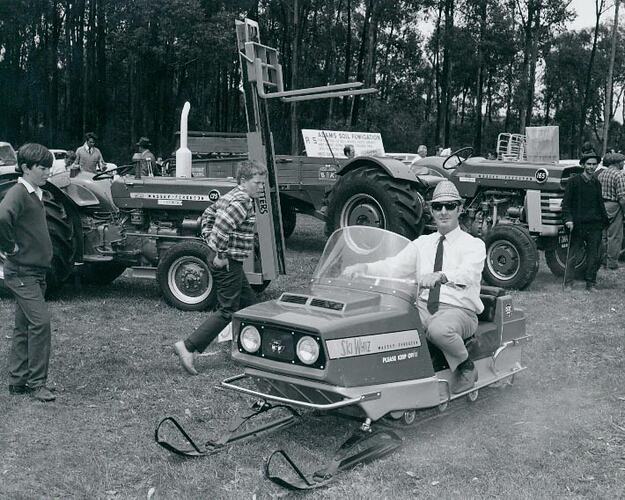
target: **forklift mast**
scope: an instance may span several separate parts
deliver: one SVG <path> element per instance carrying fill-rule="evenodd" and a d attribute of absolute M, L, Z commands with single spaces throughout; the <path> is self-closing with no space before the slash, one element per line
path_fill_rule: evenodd
<path fill-rule="evenodd" d="M 360 82 L 356 82 L 285 91 L 283 81 L 282 66 L 278 63 L 278 50 L 261 44 L 258 23 L 249 19 L 242 21 L 235 21 L 237 37 L 237 46 L 242 76 L 242 83 L 246 115 L 248 154 L 249 159 L 265 166 L 268 172 L 264 193 L 258 200 L 257 227 L 260 243 L 260 253 L 263 270 L 263 275 L 271 279 L 278 274 L 285 274 L 284 239 L 282 228 L 278 179 L 275 158 L 275 152 L 267 105 L 269 99 L 279 98 L 283 103 L 375 93 L 376 89 L 359 89 L 364 85 Z"/>

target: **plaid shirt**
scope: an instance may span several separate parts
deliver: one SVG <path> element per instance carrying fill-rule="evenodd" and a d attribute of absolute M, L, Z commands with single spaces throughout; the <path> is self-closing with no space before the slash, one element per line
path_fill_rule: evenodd
<path fill-rule="evenodd" d="M 612 168 L 604 168 L 598 175 L 598 180 L 600 181 L 602 190 L 602 196 L 604 200 L 617 202 L 621 199 L 625 198 L 625 174 L 623 171 Z"/>
<path fill-rule="evenodd" d="M 255 213 L 252 198 L 238 185 L 205 210 L 201 218 L 201 235 L 208 245 L 222 257 L 226 256 L 237 261 L 244 261 L 253 251 L 254 238 Z"/>

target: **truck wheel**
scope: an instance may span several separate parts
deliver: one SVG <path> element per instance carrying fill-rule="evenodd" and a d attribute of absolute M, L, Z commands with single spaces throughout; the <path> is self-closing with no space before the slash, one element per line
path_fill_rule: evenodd
<path fill-rule="evenodd" d="M 111 283 L 124 272 L 126 266 L 122 264 L 114 262 L 94 262 L 84 264 L 80 271 L 80 278 L 82 283 L 96 285 L 107 285 Z"/>
<path fill-rule="evenodd" d="M 293 205 L 287 202 L 281 202 L 281 210 L 282 222 L 284 238 L 286 239 L 290 237 L 293 233 L 296 227 L 297 218 L 297 214 Z"/>
<path fill-rule="evenodd" d="M 183 310 L 204 310 L 214 305 L 216 297 L 213 278 L 207 263 L 209 252 L 208 247 L 198 242 L 187 241 L 173 245 L 165 253 L 158 263 L 157 272 L 157 279 L 166 302 L 174 307 Z"/>
<path fill-rule="evenodd" d="M 532 282 L 538 270 L 539 256 L 536 244 L 526 228 L 515 225 L 500 224 L 491 229 L 484 239 L 486 247 L 486 260 L 483 273 L 484 280 L 490 285 L 511 289 L 524 289 Z"/>
<path fill-rule="evenodd" d="M 556 276 L 563 277 L 564 275 L 566 260 L 567 248 L 562 248 L 557 243 L 555 246 L 545 250 L 545 258 L 547 265 L 552 273 Z M 582 278 L 586 262 L 586 255 L 585 251 L 577 256 L 572 267 L 567 270 L 567 277 L 569 273 L 571 278 Z"/>
<path fill-rule="evenodd" d="M 49 234 L 52 242 L 53 254 L 51 266 L 46 275 L 47 288 L 45 296 L 50 297 L 58 293 L 73 271 L 78 245 L 74 233 L 74 226 L 71 219 L 62 203 L 54 197 L 53 193 L 49 191 L 43 186 L 43 198 Z M 17 181 L 17 176 L 12 176 L 0 180 L 0 201 L 6 193 Z M 4 289 L 4 265 L 0 260 L 0 288 Z"/>
<path fill-rule="evenodd" d="M 326 235 L 330 234 L 335 230 L 346 226 L 361 225 L 377 227 L 395 232 L 408 238 L 413 239 L 420 235 L 423 229 L 424 198 L 418 191 L 415 185 L 392 178 L 381 169 L 375 166 L 368 166 L 350 171 L 340 177 L 334 186 L 329 197 L 326 224 Z"/>

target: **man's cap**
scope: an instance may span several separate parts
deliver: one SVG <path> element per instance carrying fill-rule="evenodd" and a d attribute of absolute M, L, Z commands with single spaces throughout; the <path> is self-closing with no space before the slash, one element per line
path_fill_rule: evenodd
<path fill-rule="evenodd" d="M 442 180 L 444 181 L 439 182 L 434 191 L 431 202 L 461 201 L 462 199 L 456 187 L 452 182 L 447 180 Z"/>
<path fill-rule="evenodd" d="M 148 147 L 152 144 L 151 143 L 148 137 L 142 136 L 136 144 L 136 146 L 143 147 Z"/>
<path fill-rule="evenodd" d="M 617 164 L 625 160 L 625 155 L 618 153 L 608 153 L 604 156 L 603 161 L 603 165 L 605 166 L 609 166 L 615 164 Z"/>
<path fill-rule="evenodd" d="M 593 151 L 589 151 L 591 152 L 584 153 L 580 159 L 580 164 L 582 165 L 586 163 L 589 159 L 594 158 L 598 161 L 596 162 L 600 164 L 602 157 Z"/>

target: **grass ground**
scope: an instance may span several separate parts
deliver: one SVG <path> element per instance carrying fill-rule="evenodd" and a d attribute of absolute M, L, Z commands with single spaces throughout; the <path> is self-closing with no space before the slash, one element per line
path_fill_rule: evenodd
<path fill-rule="evenodd" d="M 58 398 L 54 404 L 34 403 L 26 397 L 9 396 L 5 387 L 0 392 L 0 498 L 267 498 L 284 496 L 285 492 L 262 478 L 261 464 L 273 449 L 286 448 L 310 470 L 346 438 L 355 424 L 332 417 L 311 418 L 292 428 L 205 459 L 180 461 L 153 443 L 153 430 L 161 417 L 173 414 L 198 437 L 225 427 L 230 419 L 250 401 L 215 387 L 224 378 L 240 371 L 229 359 L 227 344 L 216 345 L 196 363 L 202 375 L 190 378 L 180 369 L 171 346 L 198 325 L 206 313 L 184 313 L 168 307 L 160 297 L 155 283 L 121 278 L 104 289 L 67 290 L 59 300 L 50 303 L 54 333 L 50 384 L 56 387 Z M 516 306 L 526 309 L 532 341 L 525 349 L 526 371 L 519 375 L 513 386 L 484 389 L 476 403 L 454 402 L 446 413 L 424 412 L 425 422 L 401 430 L 406 442 L 402 449 L 387 458 L 352 470 L 314 496 L 324 498 L 496 498 L 625 498 L 625 351 L 625 319 L 624 294 L 625 270 L 600 273 L 600 289 L 592 296 L 581 290 L 565 293 L 543 263 L 531 290 L 513 293 Z M 320 223 L 304 217 L 288 244 L 288 275 L 275 281 L 261 298 L 274 298 L 283 290 L 303 290 L 324 245 Z M 13 315 L 12 300 L 0 297 L 0 357 L 6 358 Z"/>

